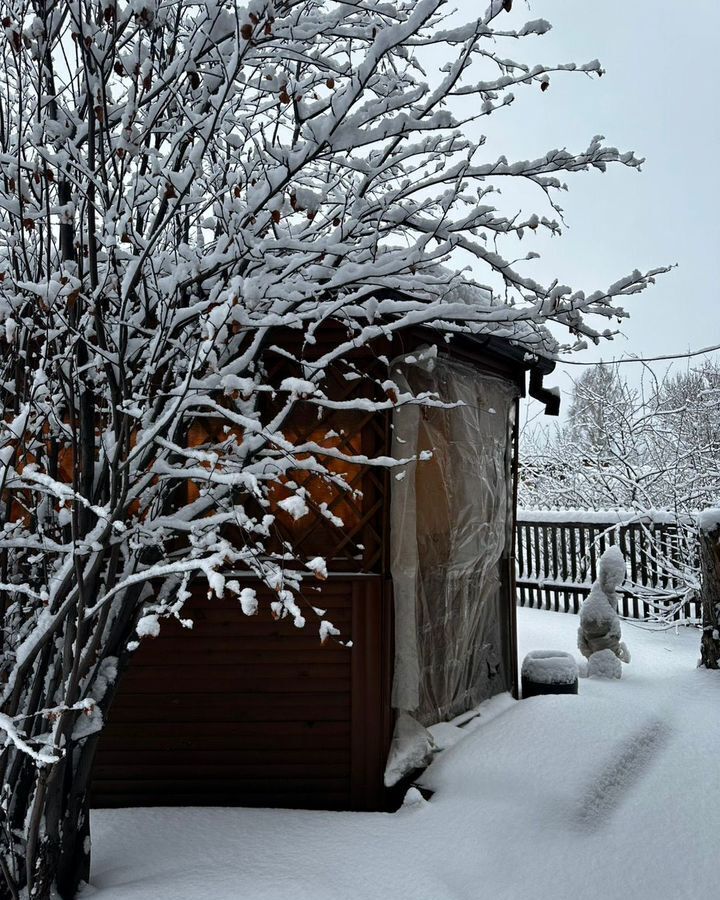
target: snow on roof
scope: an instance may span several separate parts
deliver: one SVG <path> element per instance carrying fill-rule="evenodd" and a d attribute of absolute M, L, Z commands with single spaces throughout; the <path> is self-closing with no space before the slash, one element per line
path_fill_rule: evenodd
<path fill-rule="evenodd" d="M 547 327 L 527 315 L 522 306 L 509 307 L 504 299 L 489 287 L 472 280 L 461 273 L 454 272 L 444 266 L 436 265 L 427 269 L 425 273 L 435 276 L 435 280 L 449 283 L 444 299 L 446 304 L 461 303 L 476 310 L 475 315 L 469 315 L 464 327 L 471 333 L 478 335 L 490 335 L 520 346 L 533 353 L 537 352 L 545 357 L 553 357 L 559 350 L 559 345 Z"/>

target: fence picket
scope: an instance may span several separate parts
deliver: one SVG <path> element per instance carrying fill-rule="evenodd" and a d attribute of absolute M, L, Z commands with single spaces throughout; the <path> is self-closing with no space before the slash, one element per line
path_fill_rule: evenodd
<path fill-rule="evenodd" d="M 628 581 L 621 592 L 621 614 L 627 618 L 646 619 L 657 616 L 664 606 L 671 609 L 682 586 L 672 574 L 672 569 L 682 570 L 688 566 L 688 551 L 691 557 L 698 551 L 685 546 L 685 531 L 681 542 L 678 524 L 641 521 L 625 522 L 571 521 L 569 516 L 568 521 L 527 519 L 518 521 L 516 530 L 518 602 L 523 606 L 578 612 L 582 601 L 589 593 L 593 582 L 597 577 L 597 563 L 600 553 L 609 546 L 617 544 L 628 562 Z M 677 620 L 700 621 L 700 599 L 691 598 L 672 617 Z M 663 565 L 658 559 L 658 549 L 668 562 Z"/>

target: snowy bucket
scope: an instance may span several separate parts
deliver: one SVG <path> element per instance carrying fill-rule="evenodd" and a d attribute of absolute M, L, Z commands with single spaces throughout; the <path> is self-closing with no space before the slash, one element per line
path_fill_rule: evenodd
<path fill-rule="evenodd" d="M 578 669 L 577 662 L 571 654 L 563 651 L 532 651 L 527 654 L 522 663 L 521 674 L 522 697 L 527 698 L 538 695 L 553 694 L 578 694 Z"/>

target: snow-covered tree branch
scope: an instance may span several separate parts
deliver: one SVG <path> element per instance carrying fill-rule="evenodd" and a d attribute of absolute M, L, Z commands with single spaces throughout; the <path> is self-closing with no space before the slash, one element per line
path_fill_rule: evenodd
<path fill-rule="evenodd" d="M 682 515 L 713 505 L 720 490 L 720 368 L 710 361 L 685 372 L 658 379 L 649 368 L 639 387 L 630 387 L 617 365 L 603 364 L 588 369 L 575 383 L 565 425 L 554 430 L 527 428 L 523 438 L 524 451 L 520 485 L 521 504 L 529 508 L 620 509 L 643 511 L 662 509 Z"/>
<path fill-rule="evenodd" d="M 549 26 L 540 19 L 512 30 L 502 27 L 510 2 L 495 3 L 478 20 L 444 31 L 444 0 L 340 3 L 327 0 L 199 0 L 1 0 L 3 74 L 0 78 L 0 308 L 2 364 L 0 587 L 2 623 L 0 678 L 1 859 L 5 895 L 48 898 L 55 886 L 69 898 L 87 866 L 86 798 L 95 740 L 113 695 L 116 671 L 138 639 L 155 634 L 160 618 L 181 615 L 191 579 L 204 578 L 215 595 L 230 592 L 251 613 L 255 595 L 227 573 L 243 569 L 277 592 L 276 613 L 304 621 L 296 590 L 302 578 L 323 571 L 276 542 L 272 490 L 283 479 L 292 494 L 286 512 L 299 515 L 311 500 L 291 478 L 298 467 L 342 485 L 331 458 L 389 466 L 391 459 L 363 460 L 321 443 L 297 443 L 283 429 L 299 400 L 331 409 L 324 382 L 332 369 L 353 373 L 352 353 L 413 325 L 507 336 L 543 354 L 601 339 L 627 296 L 645 288 L 659 271 L 632 273 L 605 289 L 586 292 L 556 282 L 541 285 L 508 259 L 524 230 L 559 230 L 554 199 L 562 173 L 641 162 L 594 139 L 581 153 L 554 150 L 531 162 L 485 158 L 481 128 L 513 100 L 509 89 L 546 89 L 550 71 L 602 74 L 599 64 L 528 68 L 496 55 L 500 44 L 541 35 Z M 538 188 L 538 212 L 500 211 L 489 203 L 496 185 L 511 177 Z M 289 330 L 298 336 L 294 375 L 276 382 L 265 366 L 264 352 Z M 379 377 L 375 400 L 357 399 L 358 410 L 413 401 Z M 441 73 L 424 74 L 417 55 L 428 45 L 442 49 L 446 62 Z M 342 339 L 318 357 L 316 339 L 326 327 L 340 328 Z M 478 115 L 469 120 L 454 110 L 454 97 L 478 100 Z M 478 260 L 478 277 L 462 273 L 461 254 Z M 544 326 L 554 321 L 567 335 L 559 346 Z M 198 438 L 197 421 L 211 422 Z"/>

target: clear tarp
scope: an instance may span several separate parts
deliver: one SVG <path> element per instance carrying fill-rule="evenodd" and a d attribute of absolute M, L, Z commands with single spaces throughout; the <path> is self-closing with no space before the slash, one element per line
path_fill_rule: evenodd
<path fill-rule="evenodd" d="M 393 705 L 399 713 L 385 783 L 394 784 L 404 773 L 419 764 L 424 727 L 452 718 L 509 687 L 509 661 L 503 657 L 504 631 L 508 626 L 508 613 L 503 608 L 502 569 L 510 549 L 512 513 L 512 433 L 517 386 L 449 358 L 415 355 L 411 361 L 393 365 L 392 380 L 415 395 L 428 391 L 448 403 L 460 401 L 464 405 L 446 408 L 405 405 L 396 410 L 393 423 L 393 456 L 406 458 L 430 450 L 432 459 L 413 463 L 394 474 L 391 499 L 391 564 L 395 609 L 395 653 Z"/>

